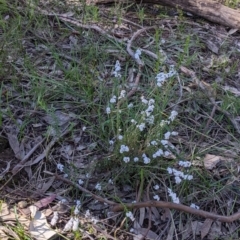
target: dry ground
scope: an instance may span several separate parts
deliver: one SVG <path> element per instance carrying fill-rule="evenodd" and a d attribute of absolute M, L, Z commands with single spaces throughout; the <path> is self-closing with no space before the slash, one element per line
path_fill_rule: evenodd
<path fill-rule="evenodd" d="M 40 1 L 29 4 L 23 1 L 0 1 L 1 18 L 0 33 L 1 42 L 0 73 L 1 86 L 0 135 L 0 177 L 1 211 L 0 218 L 2 239 L 32 239 L 43 230 L 49 234 L 41 239 L 47 239 L 54 231 L 59 233 L 58 239 L 239 239 L 239 212 L 240 108 L 240 35 L 238 31 L 217 25 L 179 11 L 158 6 L 128 4 L 124 5 L 119 4 L 96 6 L 88 6 L 78 2 L 66 1 Z M 154 124 L 147 124 L 142 132 L 139 126 L 146 118 L 146 107 L 143 102 L 143 97 L 154 110 L 148 110 L 154 118 Z M 71 217 L 80 221 L 77 229 L 62 231 Z M 169 168 L 193 177 L 177 183 L 176 175 Z M 54 212 L 58 212 L 59 220 L 50 228 L 45 219 L 50 223 Z M 155 140 L 164 152 L 161 156 L 153 157 L 156 150 Z M 174 199 L 168 189 L 177 195 L 181 204 L 171 204 Z M 38 212 L 30 218 L 31 205 L 37 206 Z M 161 85 L 155 76 L 160 73 L 166 77 Z M 178 165 L 182 160 L 192 163 L 188 168 Z M 169 117 L 174 110 L 179 114 L 170 122 Z M 118 152 L 122 145 L 129 147 L 128 151 Z M 168 138 L 165 134 L 173 131 L 179 133 Z M 201 210 L 186 207 L 195 203 Z M 173 74 L 169 77 L 171 66 L 175 66 Z M 127 213 L 132 213 L 135 219 L 131 219 Z M 116 60 L 120 65 L 120 69 L 116 69 Z M 168 140 L 167 144 L 161 144 L 161 140 Z M 138 58 L 136 54 L 138 49 L 141 53 Z M 150 99 L 154 99 L 154 104 L 149 103 Z M 128 163 L 124 157 L 131 158 Z M 136 125 L 132 124 L 132 119 L 136 121 Z M 110 112 L 106 113 L 107 106 Z M 76 200 L 81 202 L 78 206 Z"/>

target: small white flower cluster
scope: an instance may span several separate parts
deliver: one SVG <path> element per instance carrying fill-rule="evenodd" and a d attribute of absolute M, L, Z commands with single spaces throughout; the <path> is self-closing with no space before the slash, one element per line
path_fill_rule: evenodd
<path fill-rule="evenodd" d="M 129 147 L 125 145 L 121 145 L 120 149 L 120 153 L 129 152 Z"/>
<path fill-rule="evenodd" d="M 133 103 L 129 103 L 128 106 L 129 109 L 133 108 L 134 104 L 133 106 Z"/>
<path fill-rule="evenodd" d="M 126 94 L 126 90 L 121 90 L 120 94 L 118 98 L 119 100 L 123 98 L 125 98 Z"/>
<path fill-rule="evenodd" d="M 153 188 L 156 190 L 158 190 L 160 188 L 158 184 L 156 184 Z"/>
<path fill-rule="evenodd" d="M 138 162 L 139 160 L 139 158 L 138 157 L 134 157 L 133 161 L 134 159 L 134 162 Z"/>
<path fill-rule="evenodd" d="M 65 174 L 63 175 L 66 179 L 68 176 L 68 174 L 66 173 L 64 173 L 64 165 L 63 165 L 59 163 L 57 165 L 57 169 L 61 172 L 62 172 Z"/>
<path fill-rule="evenodd" d="M 171 197 L 173 202 L 179 204 L 180 202 L 179 198 L 177 197 L 176 193 L 174 193 L 169 187 L 168 189 L 168 193 L 170 197 Z"/>
<path fill-rule="evenodd" d="M 116 97 L 118 96 L 114 95 L 110 98 L 109 102 L 112 104 L 117 102 L 117 98 L 119 100 L 123 98 L 125 98 L 126 94 L 126 90 L 121 90 L 120 94 L 118 98 Z M 109 106 L 105 108 L 107 109 L 105 110 L 108 115 L 111 113 L 111 109 Z M 128 104 L 130 105 L 129 108 L 130 108 L 134 105 L 132 104 Z M 119 110 L 119 113 L 121 113 L 121 110 Z"/>
<path fill-rule="evenodd" d="M 118 140 L 122 140 L 123 138 L 123 136 L 122 135 L 118 135 Z"/>
<path fill-rule="evenodd" d="M 140 60 L 141 50 L 139 49 L 137 49 L 134 55 L 134 57 L 136 60 Z"/>
<path fill-rule="evenodd" d="M 152 125 L 154 122 L 154 115 L 151 115 L 153 112 L 155 105 L 154 107 L 155 100 L 153 99 L 147 100 L 143 95 L 141 98 L 142 103 L 148 105 L 146 110 L 141 112 L 141 113 L 143 116 L 143 122 L 139 124 L 137 124 L 137 121 L 133 119 L 132 118 L 131 122 L 136 125 L 137 128 L 141 131 L 142 131 L 146 128 L 146 124 Z"/>
<path fill-rule="evenodd" d="M 108 115 L 112 112 L 111 111 L 110 107 L 106 107 L 106 112 Z"/>
<path fill-rule="evenodd" d="M 57 169 L 61 172 L 64 172 L 64 166 L 62 164 L 58 163 L 57 165 Z"/>
<path fill-rule="evenodd" d="M 83 185 L 84 181 L 81 179 L 79 179 L 78 182 L 79 185 Z"/>
<path fill-rule="evenodd" d="M 116 101 L 117 98 L 116 95 L 113 95 L 110 100 L 110 103 L 116 103 L 117 99 Z"/>
<path fill-rule="evenodd" d="M 170 136 L 172 135 L 173 136 L 177 136 L 178 134 L 178 132 L 172 131 L 174 132 L 169 132 L 169 131 L 164 134 L 164 139 L 169 140 Z"/>
<path fill-rule="evenodd" d="M 193 203 L 190 205 L 190 207 L 198 210 L 199 208 L 199 206 L 198 206 Z"/>
<path fill-rule="evenodd" d="M 170 69 L 168 73 L 161 72 L 157 74 L 156 78 L 157 80 L 157 86 L 162 87 L 164 83 L 165 83 L 167 79 L 173 76 L 177 73 L 175 69 L 174 70 L 174 65 L 170 65 Z"/>
<path fill-rule="evenodd" d="M 192 180 L 193 178 L 193 176 L 189 174 L 185 174 L 181 171 L 177 170 L 178 169 L 168 167 L 167 170 L 169 174 L 173 174 L 175 176 L 175 180 L 176 184 L 180 184 L 182 180 L 182 179 L 187 180 Z M 179 165 L 186 168 L 191 166 L 191 163 L 187 161 L 179 161 Z"/>
<path fill-rule="evenodd" d="M 119 78 L 121 77 L 120 71 L 121 69 L 120 62 L 117 60 L 115 64 L 115 70 L 113 72 L 114 77 Z"/>
<path fill-rule="evenodd" d="M 161 200 L 159 199 L 161 198 L 157 195 L 156 195 L 152 198 L 155 199 L 157 201 Z"/>
<path fill-rule="evenodd" d="M 142 156 L 144 164 L 149 164 L 151 160 L 151 159 L 147 157 L 145 153 L 143 154 L 142 155 Z"/>
<path fill-rule="evenodd" d="M 102 188 L 100 183 L 97 183 L 95 187 L 95 189 L 100 191 L 101 189 Z"/>
<path fill-rule="evenodd" d="M 126 212 L 126 217 L 130 218 L 133 222 L 135 219 L 131 211 L 127 211 L 129 212 Z"/>
<path fill-rule="evenodd" d="M 126 163 L 130 162 L 130 157 L 123 157 L 123 161 Z"/>
<path fill-rule="evenodd" d="M 191 162 L 187 161 L 180 161 L 178 162 L 179 166 L 186 168 L 187 168 L 191 166 Z"/>
<path fill-rule="evenodd" d="M 162 149 L 158 149 L 153 155 L 154 160 L 156 158 L 164 155 L 164 153 Z"/>
<path fill-rule="evenodd" d="M 173 110 L 168 118 L 168 120 L 163 120 L 160 122 L 160 126 L 162 127 L 166 125 L 168 125 L 175 120 L 175 119 L 178 114 L 178 112 L 174 110 Z M 174 133 L 175 135 L 175 132 Z"/>

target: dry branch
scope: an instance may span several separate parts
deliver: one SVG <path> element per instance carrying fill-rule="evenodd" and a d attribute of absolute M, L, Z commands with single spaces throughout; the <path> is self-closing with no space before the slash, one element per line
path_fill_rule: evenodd
<path fill-rule="evenodd" d="M 215 0 L 174 0 L 137 0 L 136 2 L 146 3 L 150 3 L 154 4 L 163 5 L 180 9 L 184 11 L 189 12 L 202 17 L 208 20 L 228 27 L 240 30 L 240 11 L 225 6 Z M 130 1 L 125 0 L 119 1 L 115 0 L 93 0 L 91 1 L 86 1 L 90 4 L 103 4 L 107 3 L 116 2 L 129 3 Z"/>
<path fill-rule="evenodd" d="M 182 204 L 178 204 L 170 202 L 160 201 L 150 201 L 135 203 L 123 203 L 119 204 L 117 203 L 101 197 L 97 195 L 77 184 L 57 174 L 52 173 L 47 171 L 44 172 L 46 173 L 53 176 L 58 180 L 60 180 L 77 188 L 81 191 L 89 194 L 95 199 L 99 201 L 110 205 L 110 209 L 109 210 L 113 212 L 125 211 L 127 207 L 127 209 L 133 209 L 157 207 L 162 208 L 173 209 L 192 214 L 197 215 L 203 217 L 207 219 L 212 219 L 216 221 L 225 222 L 231 223 L 232 222 L 240 219 L 240 212 L 238 212 L 232 215 L 228 216 L 224 216 L 209 212 L 189 207 Z"/>

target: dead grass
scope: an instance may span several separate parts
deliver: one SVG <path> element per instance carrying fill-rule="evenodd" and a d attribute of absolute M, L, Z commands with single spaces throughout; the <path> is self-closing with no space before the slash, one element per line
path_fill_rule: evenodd
<path fill-rule="evenodd" d="M 187 206 L 193 203 L 199 206 L 201 210 L 225 216 L 231 215 L 239 210 L 239 131 L 240 53 L 240 37 L 238 32 L 230 34 L 226 28 L 206 22 L 196 17 L 188 17 L 183 14 L 169 17 L 167 8 L 152 6 L 121 5 L 97 6 L 74 6 L 70 3 L 61 3 L 52 1 L 40 2 L 28 6 L 23 2 L 9 1 L 1 4 L 0 39 L 1 54 L 0 58 L 1 94 L 0 128 L 1 134 L 0 140 L 1 192 L 2 200 L 8 204 L 9 208 L 16 206 L 16 213 L 28 217 L 29 211 L 20 209 L 16 204 L 20 201 L 25 200 L 28 206 L 43 199 L 46 219 L 51 222 L 53 211 L 59 211 L 60 217 L 54 230 L 63 233 L 61 239 L 131 239 L 138 234 L 150 239 L 239 239 L 238 220 L 230 223 L 215 221 L 181 211 L 150 206 L 133 210 L 135 222 L 125 216 L 129 209 L 113 214 L 110 210 L 111 202 L 123 204 L 153 200 L 156 195 L 163 201 L 171 202 L 168 192 L 168 187 L 177 194 L 181 203 Z M 141 123 L 146 106 L 141 102 L 141 96 L 155 100 L 154 111 L 154 123 L 141 132 L 131 122 L 131 118 Z M 168 150 L 171 154 L 153 159 L 156 148 L 150 142 L 163 139 L 166 131 L 177 131 L 179 135 L 170 137 Z M 79 230 L 62 232 L 63 228 L 74 212 L 77 198 L 81 202 Z M 175 168 L 193 176 L 193 180 L 176 184 L 174 176 L 166 171 L 168 167 Z M 12 218 L 3 220 L 4 226 L 12 222 L 13 231 L 21 239 L 30 239 L 26 225 L 20 228 Z M 160 89 L 156 84 L 156 75 L 160 72 L 169 73 L 170 65 L 174 65 L 178 74 L 168 79 Z M 110 104 L 110 100 L 115 94 L 117 98 L 124 89 L 129 97 L 121 99 L 121 104 Z M 169 125 L 160 126 L 161 120 L 167 121 L 172 110 L 179 112 L 177 118 Z M 112 76 L 117 59 L 121 65 L 120 78 Z M 187 170 L 178 165 L 179 160 L 187 160 L 193 164 Z M 142 156 L 145 152 L 151 159 L 150 164 L 144 164 Z M 67 174 L 69 182 L 57 179 L 55 173 L 60 175 Z M 120 154 L 119 150 L 123 144 L 129 147 L 130 151 Z M 141 49 L 142 53 L 139 60 L 133 59 L 137 49 Z M 127 164 L 122 160 L 123 156 L 132 158 Z M 57 168 L 57 164 L 61 164 L 65 167 L 61 173 Z M 111 113 L 106 115 L 106 107 L 111 107 Z M 139 157 L 139 163 L 133 161 L 133 157 Z M 82 180 L 80 187 L 73 185 Z M 110 140 L 115 141 L 114 145 L 109 145 Z M 96 189 L 96 184 L 100 184 L 101 189 Z M 58 203 L 65 198 L 67 203 Z M 88 209 L 92 215 L 85 215 Z M 8 235 L 13 236 L 12 232 L 8 230 Z M 133 103 L 133 109 L 127 106 Z M 144 29 L 154 25 L 154 28 Z"/>

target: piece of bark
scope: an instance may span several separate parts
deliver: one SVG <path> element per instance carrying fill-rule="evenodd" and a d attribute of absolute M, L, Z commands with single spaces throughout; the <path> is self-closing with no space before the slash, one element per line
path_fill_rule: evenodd
<path fill-rule="evenodd" d="M 136 2 L 157 4 L 172 7 L 177 8 L 187 12 L 189 12 L 202 17 L 208 20 L 228 27 L 240 30 L 240 10 L 236 10 L 225 6 L 215 0 L 136 0 Z M 128 0 L 91 0 L 87 0 L 87 4 L 102 4 L 116 2 L 129 3 L 133 1 Z"/>

